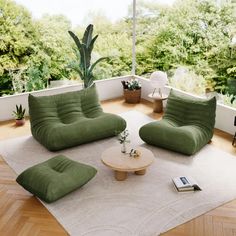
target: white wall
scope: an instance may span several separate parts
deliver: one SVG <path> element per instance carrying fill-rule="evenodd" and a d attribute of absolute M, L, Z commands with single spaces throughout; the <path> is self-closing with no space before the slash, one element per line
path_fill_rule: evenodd
<path fill-rule="evenodd" d="M 230 108 L 227 106 L 221 104 L 217 104 L 216 115 L 216 122 L 215 127 L 228 133 L 233 134 L 235 133 L 236 129 L 236 128 L 234 125 L 234 119 L 236 115 L 236 109 L 232 108 Z"/>
<path fill-rule="evenodd" d="M 123 95 L 123 91 L 121 83 L 122 80 L 126 80 L 130 78 L 130 76 L 124 76 L 122 77 L 117 77 L 105 80 L 101 80 L 95 81 L 97 88 L 98 93 L 100 101 L 114 98 L 119 97 Z M 0 97 L 0 121 L 6 120 L 13 119 L 12 113 L 15 109 L 15 105 L 18 104 L 22 104 L 23 107 L 26 108 L 26 116 L 28 113 L 28 97 L 29 93 L 28 92 L 22 94 L 6 96 L 4 97 Z M 30 92 L 32 94 L 35 96 L 42 96 L 51 95 L 68 92 L 72 91 L 81 90 L 82 88 L 82 84 L 78 84 L 74 85 L 71 85 L 62 87 L 52 88 L 47 89 L 38 91 Z"/>
<path fill-rule="evenodd" d="M 22 104 L 23 107 L 26 108 L 26 116 L 28 113 L 28 98 L 29 92 L 21 94 L 7 96 L 3 97 L 0 98 L 0 121 L 6 120 L 13 119 L 13 118 L 12 114 L 16 104 Z M 35 96 L 40 96 L 51 95 L 65 92 L 79 90 L 82 88 L 82 85 L 80 84 L 76 85 L 68 86 L 57 88 L 52 88 L 38 91 L 30 92 Z"/>
<path fill-rule="evenodd" d="M 103 80 L 96 81 L 97 90 L 101 101 L 118 97 L 121 97 L 123 94 L 123 89 L 121 83 L 122 80 L 126 80 L 132 77 L 129 75 L 127 76 L 119 77 Z M 0 98 L 0 121 L 12 119 L 12 111 L 15 110 L 15 104 L 22 104 L 26 109 L 28 114 L 28 93 L 23 93 L 25 94 L 13 95 L 9 96 Z M 228 107 L 218 103 L 216 113 L 216 122 L 215 127 L 231 134 L 234 134 L 236 127 L 234 127 L 234 118 L 236 115 L 236 109 Z M 54 88 L 38 91 L 32 92 L 33 95 L 38 96 L 51 95 L 71 91 L 80 90 L 82 87 L 81 83 L 76 85 L 72 85 L 63 87 Z M 154 90 L 150 85 L 149 80 L 142 77 L 136 76 L 141 81 L 142 85 L 142 98 L 151 101 L 151 99 L 147 96 Z M 185 94 L 191 97 L 194 97 L 194 95 L 176 89 L 174 89 L 180 93 Z M 164 93 L 168 94 L 171 88 L 167 86 L 165 89 Z M 166 100 L 163 105 L 166 106 Z"/>
<path fill-rule="evenodd" d="M 133 76 L 129 75 L 127 76 L 125 76 L 113 78 L 105 80 L 100 80 L 96 81 L 97 90 L 98 92 L 100 101 L 106 100 L 123 96 L 123 88 L 121 82 L 123 80 L 127 80 L 131 78 Z"/>

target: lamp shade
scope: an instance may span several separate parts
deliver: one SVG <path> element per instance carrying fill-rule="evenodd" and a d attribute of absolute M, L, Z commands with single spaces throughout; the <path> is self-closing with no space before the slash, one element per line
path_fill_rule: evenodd
<path fill-rule="evenodd" d="M 162 88 L 166 85 L 168 81 L 167 74 L 164 72 L 160 71 L 156 71 L 152 73 L 150 77 L 150 82 L 152 87 L 154 88 L 158 88 L 158 89 Z"/>

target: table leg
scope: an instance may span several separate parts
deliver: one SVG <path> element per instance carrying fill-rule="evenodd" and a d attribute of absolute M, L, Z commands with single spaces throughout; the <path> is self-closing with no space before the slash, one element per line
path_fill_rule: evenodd
<path fill-rule="evenodd" d="M 116 180 L 121 181 L 125 180 L 127 177 L 127 172 L 121 171 L 115 171 L 115 176 Z"/>
<path fill-rule="evenodd" d="M 137 175 L 144 175 L 146 173 L 146 169 L 142 169 L 144 170 L 135 171 L 134 173 Z"/>
<path fill-rule="evenodd" d="M 153 111 L 157 113 L 162 113 L 163 111 L 163 104 L 162 100 L 158 100 L 160 99 L 156 100 L 158 99 L 154 99 Z"/>
<path fill-rule="evenodd" d="M 235 146 L 236 142 L 236 131 L 235 134 L 233 138 L 232 145 Z"/>

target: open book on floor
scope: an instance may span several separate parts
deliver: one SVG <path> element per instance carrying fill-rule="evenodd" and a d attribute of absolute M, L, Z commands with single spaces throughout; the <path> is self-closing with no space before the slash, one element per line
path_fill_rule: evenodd
<path fill-rule="evenodd" d="M 194 179 L 190 177 L 184 176 L 178 176 L 180 177 L 176 177 L 172 179 L 175 187 L 176 187 L 177 191 L 181 192 L 194 191 L 201 190 L 201 189 Z"/>

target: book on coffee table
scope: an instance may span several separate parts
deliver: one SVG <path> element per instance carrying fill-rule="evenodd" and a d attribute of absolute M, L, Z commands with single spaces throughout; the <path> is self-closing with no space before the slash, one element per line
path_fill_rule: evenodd
<path fill-rule="evenodd" d="M 179 192 L 183 192 L 194 191 L 201 190 L 201 189 L 194 179 L 190 177 L 184 176 L 178 176 L 180 177 L 176 177 L 172 179 L 175 187 L 176 187 L 177 191 Z"/>

